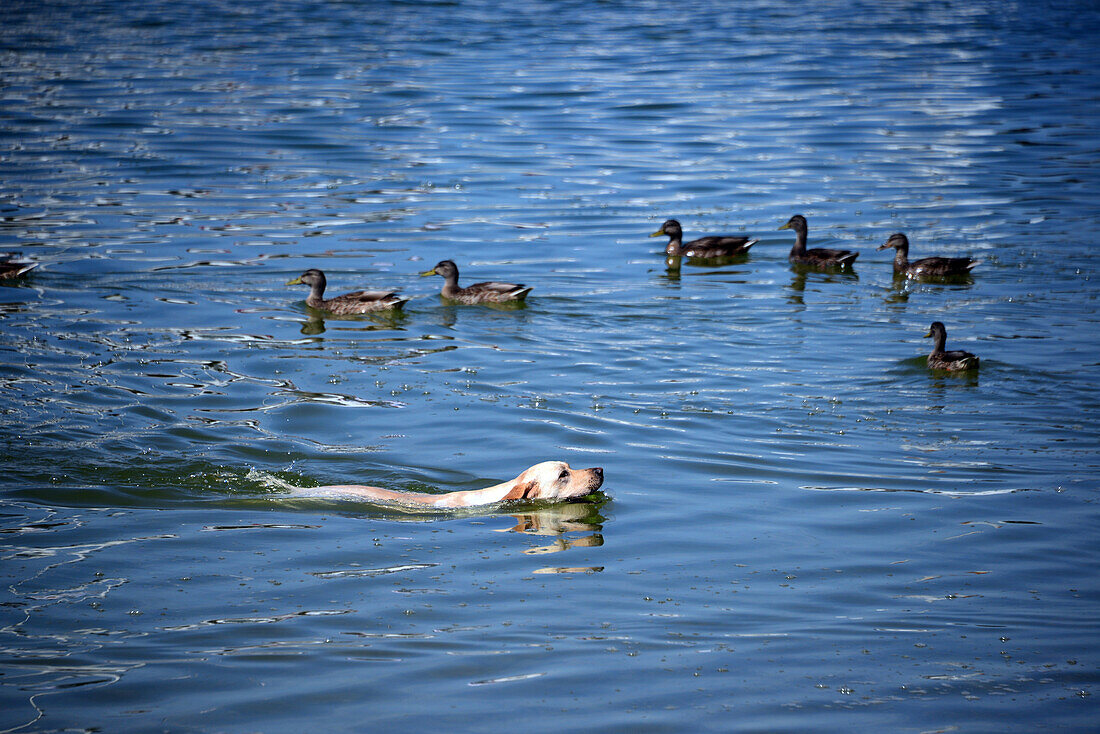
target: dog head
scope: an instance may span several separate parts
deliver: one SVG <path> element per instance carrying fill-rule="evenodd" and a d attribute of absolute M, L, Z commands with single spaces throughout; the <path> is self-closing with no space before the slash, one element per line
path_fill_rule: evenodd
<path fill-rule="evenodd" d="M 567 463 L 559 461 L 547 461 L 535 465 L 527 469 L 516 478 L 512 489 L 503 499 L 522 499 L 539 500 L 566 499 L 584 496 L 597 490 L 603 484 L 603 469 L 599 467 L 573 470 Z"/>

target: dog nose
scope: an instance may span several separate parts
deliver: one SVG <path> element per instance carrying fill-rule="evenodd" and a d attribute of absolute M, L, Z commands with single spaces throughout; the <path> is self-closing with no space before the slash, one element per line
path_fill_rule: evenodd
<path fill-rule="evenodd" d="M 604 471 L 602 467 L 595 467 L 591 469 L 601 480 L 603 477 Z"/>

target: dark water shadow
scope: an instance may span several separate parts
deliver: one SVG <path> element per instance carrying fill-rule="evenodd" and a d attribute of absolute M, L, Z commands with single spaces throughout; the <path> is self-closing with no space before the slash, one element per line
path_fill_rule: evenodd
<path fill-rule="evenodd" d="M 786 287 L 788 291 L 787 298 L 790 302 L 799 305 L 805 305 L 803 297 L 807 284 L 813 275 L 813 282 L 828 283 L 859 283 L 859 276 L 849 268 L 819 268 L 802 264 L 791 264 L 792 277 L 790 284 Z"/>
<path fill-rule="evenodd" d="M 314 336 L 322 334 L 326 331 L 326 321 L 331 321 L 362 324 L 358 330 L 364 331 L 391 330 L 399 329 L 409 322 L 410 316 L 401 309 L 392 309 L 375 313 L 348 315 L 336 315 L 305 305 L 306 320 L 301 322 L 300 333 L 307 336 Z"/>
<path fill-rule="evenodd" d="M 950 276 L 945 277 L 927 276 L 916 278 L 900 273 L 893 272 L 890 286 L 885 289 L 884 301 L 888 304 L 906 304 L 913 293 L 927 290 L 935 292 L 951 289 L 965 290 L 974 284 L 974 280 L 970 275 Z"/>
<path fill-rule="evenodd" d="M 666 256 L 666 268 L 671 271 L 675 270 L 679 271 L 685 265 L 695 268 L 717 268 L 750 262 L 751 257 L 749 253 L 743 253 L 738 255 L 709 258 L 674 256 Z"/>
<path fill-rule="evenodd" d="M 711 269 L 748 263 L 752 258 L 748 252 L 736 255 L 721 257 L 708 258 L 664 255 L 666 271 L 670 273 L 679 273 L 685 266 L 702 269 Z"/>
<path fill-rule="evenodd" d="M 833 266 L 825 267 L 820 267 L 799 263 L 790 263 L 790 270 L 793 274 L 792 281 L 792 288 L 796 287 L 794 282 L 800 282 L 804 285 L 810 275 L 820 276 L 820 281 L 828 283 L 837 282 L 859 282 L 859 275 L 850 267 Z"/>
<path fill-rule="evenodd" d="M 656 272 L 656 277 L 657 281 L 667 286 L 678 288 L 681 284 L 681 278 L 682 274 L 681 265 L 682 257 L 670 256 L 665 259 L 665 269 L 662 271 L 653 270 L 649 272 Z"/>
<path fill-rule="evenodd" d="M 503 317 L 510 316 L 516 318 L 527 319 L 530 308 L 525 301 L 500 304 L 495 303 L 473 304 L 462 304 L 440 297 L 439 301 L 440 305 L 438 309 L 433 309 L 432 313 L 438 314 L 438 323 L 445 328 L 452 328 L 457 324 L 460 313 L 466 318 L 491 317 L 498 316 Z"/>
<path fill-rule="evenodd" d="M 974 284 L 974 279 L 969 272 L 964 274 L 941 276 L 932 275 L 910 276 L 903 273 L 894 272 L 892 276 L 895 287 L 898 287 L 899 281 L 903 284 L 918 285 L 970 286 Z"/>
<path fill-rule="evenodd" d="M 441 294 L 437 293 L 436 296 L 439 302 L 443 307 L 457 309 L 470 308 L 475 309 L 480 308 L 503 312 L 516 311 L 522 311 L 528 307 L 528 302 L 526 297 L 521 300 L 517 300 L 502 302 L 465 303 L 447 298 Z"/>

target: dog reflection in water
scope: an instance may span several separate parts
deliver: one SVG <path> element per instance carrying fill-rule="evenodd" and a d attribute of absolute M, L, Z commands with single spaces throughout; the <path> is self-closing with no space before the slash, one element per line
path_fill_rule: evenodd
<path fill-rule="evenodd" d="M 553 538 L 552 544 L 526 549 L 524 553 L 530 555 L 537 555 L 555 553 L 576 548 L 603 546 L 603 537 L 598 531 L 602 528 L 598 522 L 599 516 L 595 514 L 593 505 L 586 503 L 559 504 L 527 513 L 511 514 L 517 521 L 513 527 L 497 530 L 497 532 L 515 532 Z M 602 568 L 583 568 L 555 569 L 560 571 L 587 572 L 602 570 Z M 580 537 L 566 537 L 565 533 L 590 533 Z M 554 571 L 549 569 L 539 569 L 540 574 Z"/>

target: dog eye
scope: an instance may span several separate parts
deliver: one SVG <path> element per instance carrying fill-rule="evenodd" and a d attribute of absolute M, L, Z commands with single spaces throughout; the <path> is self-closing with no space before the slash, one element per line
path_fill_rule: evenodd
<path fill-rule="evenodd" d="M 569 470 L 567 469 L 563 469 L 559 475 L 558 480 L 562 480 L 567 478 L 569 475 Z"/>

